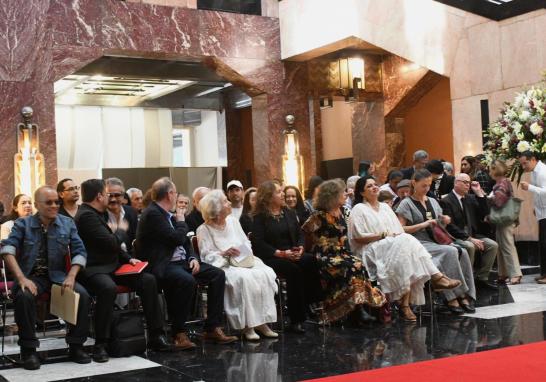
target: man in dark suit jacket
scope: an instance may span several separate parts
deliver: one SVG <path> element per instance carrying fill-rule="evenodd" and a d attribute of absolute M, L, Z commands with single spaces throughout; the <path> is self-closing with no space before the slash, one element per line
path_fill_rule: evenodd
<path fill-rule="evenodd" d="M 478 229 L 480 221 L 489 213 L 486 197 L 478 182 L 471 182 L 470 178 L 467 174 L 461 173 L 456 176 L 453 191 L 441 199 L 441 204 L 444 214 L 450 216 L 452 222 L 446 227 L 450 234 L 456 239 L 456 243 L 460 245 L 466 249 L 473 264 L 474 263 L 475 253 L 480 251 L 481 255 L 481 263 L 479 268 L 476 272 L 477 286 L 493 288 L 496 287 L 488 282 L 489 274 L 495 260 L 498 249 L 498 244 L 494 241 L 480 234 Z M 468 193 L 471 187 L 475 195 Z"/>
<path fill-rule="evenodd" d="M 185 326 L 189 313 L 192 301 L 198 283 L 208 285 L 207 300 L 207 318 L 205 322 L 205 328 L 204 339 L 223 344 L 236 341 L 237 337 L 225 335 L 221 329 L 225 282 L 225 275 L 223 270 L 205 263 L 200 264 L 193 251 L 191 243 L 187 235 L 188 229 L 183 212 L 179 208 L 174 215 L 170 212 L 175 209 L 177 196 L 176 185 L 168 178 L 161 178 L 152 185 L 152 202 L 143 212 L 140 218 L 135 246 L 138 257 L 142 260 L 149 262 L 150 269 L 158 280 L 165 294 L 169 315 L 172 319 L 172 331 L 174 335 L 175 346 L 181 349 L 190 349 L 196 346 L 187 336 Z"/>
<path fill-rule="evenodd" d="M 429 193 L 426 195 L 433 198 L 440 201 L 442 197 L 448 194 L 453 190 L 454 186 L 454 176 L 450 176 L 445 173 L 443 165 L 441 161 L 435 159 L 428 162 L 426 168 L 432 175 L 432 184 Z"/>
<path fill-rule="evenodd" d="M 425 167 L 428 162 L 429 156 L 427 152 L 423 150 L 417 150 L 413 155 L 413 166 L 411 167 L 402 169 L 401 172 L 403 173 L 404 179 L 411 179 L 416 169 L 417 170 Z"/>
<path fill-rule="evenodd" d="M 83 202 L 75 218 L 77 228 L 88 254 L 88 266 L 80 275 L 81 282 L 90 292 L 96 296 L 95 321 L 95 346 L 92 358 L 97 362 L 108 362 L 106 347 L 110 339 L 114 302 L 117 295 L 116 291 L 117 285 L 125 285 L 136 291 L 141 298 L 148 329 L 148 346 L 154 350 L 166 351 L 172 348 L 163 331 L 164 322 L 159 300 L 155 276 L 145 272 L 133 275 L 115 276 L 114 271 L 123 263 L 137 264 L 141 261 L 132 257 L 126 249 L 128 223 L 119 222 L 111 228 L 107 223 L 108 215 L 105 215 L 109 201 L 121 203 L 123 185 L 120 179 L 109 179 L 111 193 L 106 193 L 105 182 L 101 179 L 90 179 L 81 184 Z"/>

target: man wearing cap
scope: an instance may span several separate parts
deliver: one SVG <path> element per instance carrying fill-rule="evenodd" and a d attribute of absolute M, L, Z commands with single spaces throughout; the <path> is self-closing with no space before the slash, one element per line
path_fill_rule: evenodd
<path fill-rule="evenodd" d="M 397 184 L 396 193 L 397 195 L 393 201 L 393 205 L 392 208 L 395 209 L 404 198 L 410 195 L 411 189 L 411 181 L 407 179 L 403 179 Z"/>
<path fill-rule="evenodd" d="M 231 180 L 227 185 L 227 195 L 228 199 L 231 203 L 232 212 L 231 216 L 238 220 L 239 220 L 242 214 L 244 193 L 243 187 L 242 183 L 238 180 Z"/>

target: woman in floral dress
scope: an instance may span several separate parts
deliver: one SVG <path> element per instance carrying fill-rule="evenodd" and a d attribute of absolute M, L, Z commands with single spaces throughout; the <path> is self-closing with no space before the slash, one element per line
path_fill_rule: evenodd
<path fill-rule="evenodd" d="M 311 251 L 316 257 L 318 262 L 322 288 L 325 295 L 323 303 L 323 319 L 328 322 L 334 322 L 346 317 L 350 313 L 367 305 L 379 307 L 385 304 L 386 300 L 383 294 L 378 290 L 371 287 L 365 275 L 365 270 L 361 260 L 353 255 L 347 247 L 347 226 L 341 209 L 345 202 L 345 184 L 340 179 L 323 182 L 320 186 L 314 201 L 315 210 L 304 225 L 303 229 L 312 242 Z"/>

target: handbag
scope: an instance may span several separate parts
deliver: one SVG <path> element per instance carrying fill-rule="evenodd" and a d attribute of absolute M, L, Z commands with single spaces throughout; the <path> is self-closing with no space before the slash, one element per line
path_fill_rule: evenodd
<path fill-rule="evenodd" d="M 238 261 L 232 257 L 228 257 L 227 260 L 229 265 L 231 266 L 245 268 L 251 268 L 253 267 L 255 262 L 254 256 L 252 253 L 239 261 Z M 212 233 L 207 225 L 208 224 L 203 224 L 209 233 L 209 237 L 210 236 L 215 247 L 221 252 L 223 252 L 216 243 L 216 242 Z"/>
<path fill-rule="evenodd" d="M 114 311 L 110 338 L 108 345 L 108 354 L 114 357 L 124 357 L 141 354 L 146 351 L 146 342 L 144 325 L 141 313 L 136 311 Z"/>
<path fill-rule="evenodd" d="M 518 220 L 521 208 L 522 200 L 518 198 L 512 197 L 501 207 L 499 208 L 492 207 L 490 211 L 489 218 L 489 222 L 496 225 L 501 226 L 506 226 L 512 224 Z"/>
<path fill-rule="evenodd" d="M 439 223 L 432 227 L 431 232 L 434 240 L 437 244 L 444 245 L 450 245 L 454 242 L 453 238 L 445 228 Z"/>

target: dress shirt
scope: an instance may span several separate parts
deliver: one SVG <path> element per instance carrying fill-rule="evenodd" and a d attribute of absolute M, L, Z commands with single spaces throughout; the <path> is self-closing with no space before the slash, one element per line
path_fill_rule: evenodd
<path fill-rule="evenodd" d="M 185 260 L 186 258 L 186 251 L 182 244 L 181 246 L 177 246 L 173 252 L 172 259 L 171 257 L 171 262 L 179 261 L 181 260 Z M 172 224 L 172 220 L 174 216 L 172 213 L 167 211 L 168 216 L 168 220 L 171 226 L 174 230 L 174 225 Z"/>
<path fill-rule="evenodd" d="M 529 186 L 529 191 L 533 193 L 534 199 L 534 207 L 535 213 L 537 220 L 541 220 L 546 218 L 546 165 L 542 162 L 538 160 L 537 164 L 531 174 L 531 183 Z"/>

